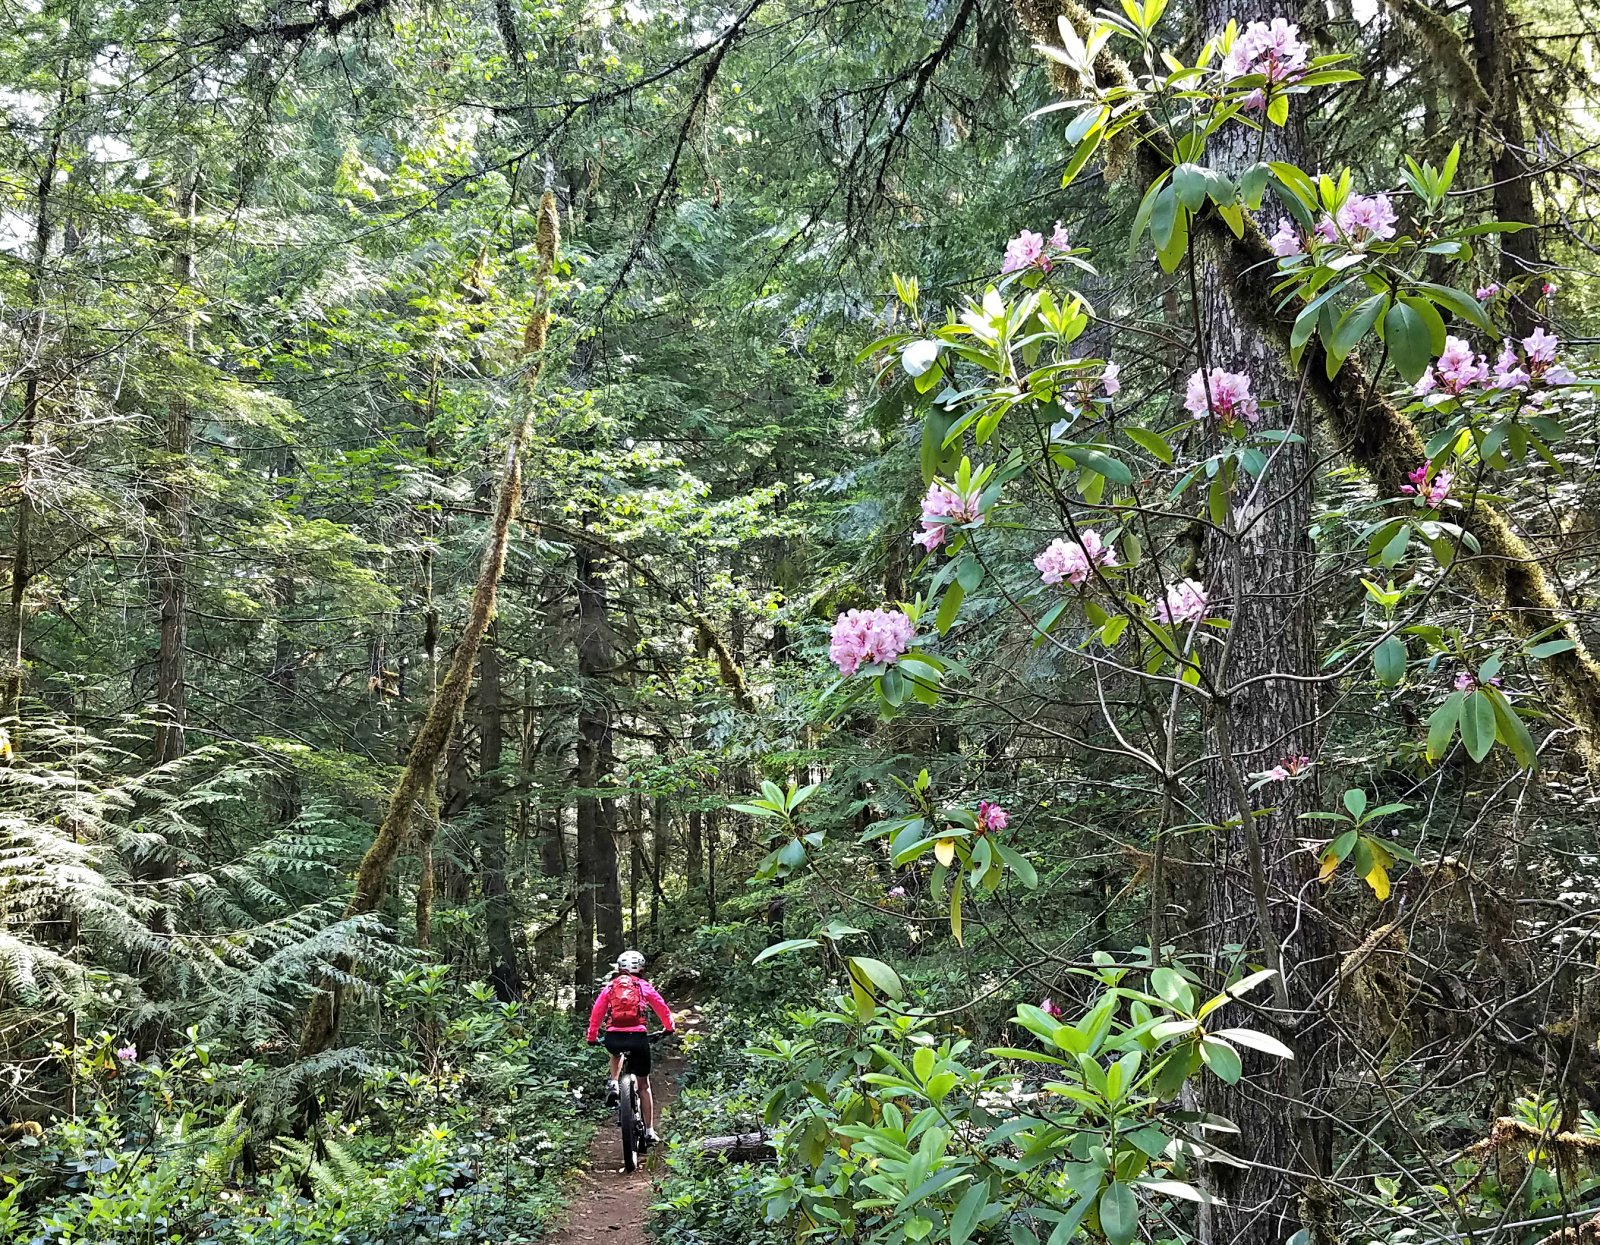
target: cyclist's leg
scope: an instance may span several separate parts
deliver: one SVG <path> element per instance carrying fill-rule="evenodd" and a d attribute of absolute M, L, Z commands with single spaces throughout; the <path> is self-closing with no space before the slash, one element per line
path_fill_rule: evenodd
<path fill-rule="evenodd" d="M 646 1074 L 637 1078 L 641 1100 L 641 1110 L 643 1126 L 647 1132 L 653 1129 L 653 1097 L 650 1076 Z"/>

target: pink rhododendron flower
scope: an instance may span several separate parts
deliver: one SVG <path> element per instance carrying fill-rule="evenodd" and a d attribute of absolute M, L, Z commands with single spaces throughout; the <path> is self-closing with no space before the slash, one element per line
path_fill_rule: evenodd
<path fill-rule="evenodd" d="M 1279 764 L 1264 772 L 1261 776 L 1265 779 L 1271 781 L 1284 781 L 1291 777 L 1290 771 L 1284 766 Z"/>
<path fill-rule="evenodd" d="M 1478 288 L 1475 293 L 1476 298 L 1480 301 L 1487 302 L 1498 296 L 1501 288 L 1498 284 L 1492 283 L 1486 286 Z"/>
<path fill-rule="evenodd" d="M 977 821 L 981 831 L 999 831 L 1006 828 L 1009 818 L 1008 813 L 999 805 L 986 801 L 980 801 L 977 813 Z"/>
<path fill-rule="evenodd" d="M 1418 396 L 1423 396 L 1437 390 L 1437 380 L 1433 367 L 1429 366 L 1413 387 L 1413 392 Z"/>
<path fill-rule="evenodd" d="M 1554 362 L 1556 351 L 1559 345 L 1559 338 L 1546 332 L 1543 327 L 1536 327 L 1529 337 L 1522 339 L 1522 346 L 1530 363 L 1550 364 Z"/>
<path fill-rule="evenodd" d="M 1120 379 L 1120 364 L 1114 361 L 1108 361 L 1102 373 L 1101 380 L 1103 390 L 1107 396 L 1112 396 L 1120 392 L 1121 388 Z"/>
<path fill-rule="evenodd" d="M 1249 376 L 1243 373 L 1230 373 L 1219 367 L 1213 367 L 1209 375 L 1209 384 L 1204 370 L 1196 370 L 1188 380 L 1185 408 L 1196 420 L 1203 420 L 1212 412 L 1224 423 L 1240 418 L 1252 424 L 1259 421 L 1258 404 L 1250 393 L 1251 383 Z"/>
<path fill-rule="evenodd" d="M 136 1046 L 130 1044 L 117 1049 L 115 1053 L 117 1058 L 121 1061 L 126 1063 L 135 1061 L 138 1055 Z"/>
<path fill-rule="evenodd" d="M 1063 1013 L 1061 1008 L 1050 997 L 1046 997 L 1039 1003 L 1039 1009 L 1054 1018 L 1059 1018 Z"/>
<path fill-rule="evenodd" d="M 1099 533 L 1091 530 L 1083 532 L 1081 541 L 1059 537 L 1033 560 L 1045 584 L 1054 585 L 1065 581 L 1079 587 L 1088 580 L 1093 565 L 1108 567 L 1117 565 L 1114 549 L 1105 544 Z"/>
<path fill-rule="evenodd" d="M 1246 111 L 1257 112 L 1264 112 L 1268 105 L 1266 92 L 1260 87 L 1249 92 L 1242 101 L 1242 106 Z"/>
<path fill-rule="evenodd" d="M 977 495 L 963 496 L 941 481 L 935 480 L 929 487 L 922 503 L 922 521 L 923 531 L 911 539 L 931 552 L 945 543 L 947 526 L 980 523 L 982 519 Z"/>
<path fill-rule="evenodd" d="M 1071 247 L 1068 233 L 1062 223 L 1057 219 L 1049 239 L 1049 246 L 1051 250 L 1061 252 L 1070 251 Z"/>
<path fill-rule="evenodd" d="M 1394 237 L 1397 215 L 1386 195 L 1366 196 L 1353 192 L 1339 208 L 1336 217 L 1337 224 L 1344 233 L 1356 241 L 1362 241 L 1370 238 L 1384 240 Z"/>
<path fill-rule="evenodd" d="M 890 899 L 900 899 L 906 897 L 906 891 L 904 887 L 898 885 L 889 889 L 886 893 L 886 897 Z"/>
<path fill-rule="evenodd" d="M 1043 235 L 1024 229 L 1007 243 L 1002 266 L 1002 273 L 1008 273 L 1036 266 L 1048 271 L 1051 265 L 1044 253 L 1045 245 Z"/>
<path fill-rule="evenodd" d="M 1551 385 L 1570 385 L 1579 383 L 1579 377 L 1563 364 L 1557 364 L 1548 368 L 1543 374 L 1542 380 Z M 1542 398 L 1546 395 L 1538 395 Z"/>
<path fill-rule="evenodd" d="M 1303 254 L 1303 247 L 1297 227 L 1287 218 L 1280 218 L 1277 232 L 1269 240 L 1269 244 L 1274 254 L 1279 257 L 1291 257 Z"/>
<path fill-rule="evenodd" d="M 1274 85 L 1298 77 L 1307 65 L 1308 47 L 1298 39 L 1298 27 L 1280 16 L 1267 23 L 1253 20 L 1235 40 L 1224 62 L 1224 71 L 1230 79 L 1262 74 Z"/>
<path fill-rule="evenodd" d="M 915 627 L 903 611 L 879 609 L 867 611 L 853 609 L 838 616 L 832 631 L 830 658 L 845 676 L 853 675 L 865 662 L 893 663 L 910 647 Z"/>
<path fill-rule="evenodd" d="M 1206 592 L 1201 584 L 1190 578 L 1185 578 L 1166 587 L 1163 599 L 1156 604 L 1153 611 L 1156 619 L 1167 624 L 1200 622 L 1205 616 L 1208 604 Z"/>
<path fill-rule="evenodd" d="M 1338 239 L 1338 229 L 1331 217 L 1324 216 L 1317 224 L 1314 231 L 1324 242 L 1332 243 Z"/>
<path fill-rule="evenodd" d="M 1485 681 L 1480 681 L 1474 673 L 1462 670 L 1455 675 L 1454 688 L 1459 691 L 1473 690 L 1484 685 L 1499 687 L 1502 681 L 1499 676 L 1494 676 Z"/>
<path fill-rule="evenodd" d="M 1400 487 L 1403 494 L 1417 496 L 1426 500 L 1429 505 L 1437 508 L 1448 497 L 1454 474 L 1448 471 L 1440 471 L 1429 482 L 1428 475 L 1430 464 L 1425 462 L 1408 474 L 1409 483 Z"/>
<path fill-rule="evenodd" d="M 1553 296 L 1557 291 L 1559 287 L 1554 281 L 1545 281 L 1541 288 L 1543 293 L 1547 296 Z"/>
<path fill-rule="evenodd" d="M 1518 389 L 1526 386 L 1531 378 L 1529 372 L 1521 366 L 1519 357 L 1507 339 L 1494 367 L 1494 379 L 1491 383 L 1493 388 L 1500 390 Z"/>
<path fill-rule="evenodd" d="M 1445 348 L 1433 369 L 1439 386 L 1450 393 L 1459 396 L 1474 385 L 1486 379 L 1489 373 L 1489 368 L 1483 356 L 1474 354 L 1469 343 L 1463 339 L 1447 335 Z"/>

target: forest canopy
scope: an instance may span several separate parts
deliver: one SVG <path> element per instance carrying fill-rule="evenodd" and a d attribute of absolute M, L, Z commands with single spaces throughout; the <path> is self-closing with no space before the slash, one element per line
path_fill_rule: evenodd
<path fill-rule="evenodd" d="M 596 1240 L 571 1173 L 629 1148 L 627 1078 L 613 1117 L 590 1008 L 618 1034 L 615 982 L 646 974 L 684 1035 L 639 1101 L 665 1152 L 616 1204 L 662 1245 L 1462 1242 L 1492 1245 L 1600 1242 L 1600 664 L 1599 51 L 1592 8 L 1576 1 L 952 0 L 654 5 L 475 0 L 0 0 L 0 1230 L 13 1241 L 263 1245 Z"/>

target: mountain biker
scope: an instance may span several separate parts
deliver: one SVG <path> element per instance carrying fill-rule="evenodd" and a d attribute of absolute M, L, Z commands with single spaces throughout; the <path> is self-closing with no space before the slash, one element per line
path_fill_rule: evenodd
<path fill-rule="evenodd" d="M 653 1010 L 667 1035 L 675 1031 L 671 1012 L 657 990 L 640 975 L 646 964 L 645 957 L 636 950 L 627 950 L 616 960 L 616 974 L 596 998 L 588 1024 L 587 1041 L 592 1045 L 599 1044 L 599 1032 L 604 1019 L 606 1032 L 604 1044 L 610 1055 L 606 1106 L 615 1106 L 618 1100 L 618 1079 L 622 1054 L 626 1053 L 639 1087 L 646 1145 L 655 1144 L 659 1139 L 653 1128 L 653 1102 L 650 1078 L 651 1064 L 651 1046 L 647 1033 L 644 1010 L 646 1005 Z"/>

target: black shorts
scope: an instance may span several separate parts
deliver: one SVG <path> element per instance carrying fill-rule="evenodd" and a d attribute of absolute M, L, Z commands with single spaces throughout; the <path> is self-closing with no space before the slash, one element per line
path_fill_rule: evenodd
<path fill-rule="evenodd" d="M 651 1044 L 646 1032 L 608 1032 L 604 1036 L 604 1046 L 612 1054 L 627 1054 L 629 1070 L 639 1077 L 648 1077 L 651 1070 Z"/>

